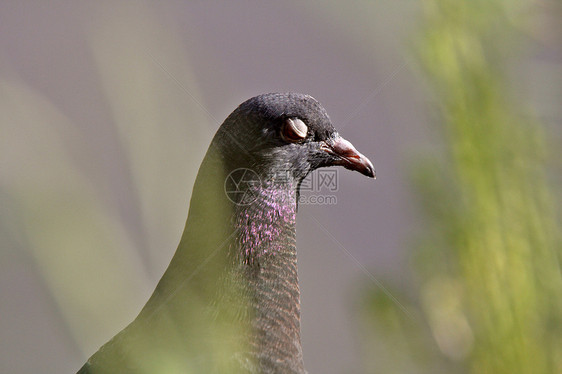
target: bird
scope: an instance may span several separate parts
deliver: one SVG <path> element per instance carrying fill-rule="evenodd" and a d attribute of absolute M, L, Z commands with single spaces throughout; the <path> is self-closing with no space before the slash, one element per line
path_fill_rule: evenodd
<path fill-rule="evenodd" d="M 307 175 L 319 168 L 339 165 L 375 179 L 375 171 L 372 162 L 338 133 L 322 105 L 313 96 L 297 93 L 269 93 L 253 97 L 240 104 L 219 127 L 200 166 L 194 185 L 185 227 L 175 254 L 149 299 L 136 318 L 88 359 L 77 374 L 96 373 L 305 373 L 300 334 L 300 296 L 297 272 L 296 223 L 300 186 Z"/>

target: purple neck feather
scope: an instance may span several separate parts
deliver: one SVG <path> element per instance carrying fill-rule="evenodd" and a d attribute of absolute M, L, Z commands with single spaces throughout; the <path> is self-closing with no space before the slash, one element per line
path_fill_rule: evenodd
<path fill-rule="evenodd" d="M 294 247 L 296 216 L 296 190 L 291 186 L 282 189 L 276 185 L 264 186 L 257 191 L 256 200 L 247 206 L 241 206 L 236 209 L 235 226 L 239 231 L 239 243 L 245 263 L 251 264 L 265 255 L 273 255 L 287 249 L 287 245 Z"/>
<path fill-rule="evenodd" d="M 239 241 L 244 263 L 247 268 L 248 284 L 253 296 L 250 305 L 255 317 L 252 323 L 254 331 L 254 338 L 251 343 L 253 354 L 261 372 L 304 373 L 300 335 L 300 294 L 298 282 L 295 229 L 296 209 L 296 188 L 291 184 L 281 186 L 273 184 L 262 186 L 258 192 L 256 199 L 251 205 L 240 207 L 236 218 L 236 228 L 240 230 Z"/>

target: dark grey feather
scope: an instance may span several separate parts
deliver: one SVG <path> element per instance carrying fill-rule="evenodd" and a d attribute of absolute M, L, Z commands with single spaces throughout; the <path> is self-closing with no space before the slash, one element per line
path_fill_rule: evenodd
<path fill-rule="evenodd" d="M 225 121 L 217 132 L 200 167 L 194 188 L 185 229 L 175 255 L 148 302 L 134 321 L 96 352 L 78 373 L 154 373 L 158 372 L 231 373 L 304 373 L 300 333 L 300 309 L 295 229 L 298 191 L 301 181 L 314 169 L 325 166 L 340 165 L 374 177 L 373 165 L 337 134 L 322 106 L 310 96 L 292 93 L 283 94 L 275 93 L 255 97 L 241 104 Z M 251 198 L 247 201 L 234 201 L 225 191 L 225 184 L 230 173 L 244 168 L 252 171 L 258 180 L 236 185 Z M 287 119 L 298 119 L 297 140 L 282 134 Z"/>

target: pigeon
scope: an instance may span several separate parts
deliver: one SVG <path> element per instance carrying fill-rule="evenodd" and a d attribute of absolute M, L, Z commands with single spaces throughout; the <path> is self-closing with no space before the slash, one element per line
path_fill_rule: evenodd
<path fill-rule="evenodd" d="M 375 173 L 372 163 L 349 142 L 338 134 L 321 104 L 311 96 L 297 93 L 270 93 L 254 97 L 242 103 L 228 116 L 215 135 L 202 162 L 194 185 L 186 225 L 178 247 L 169 265 L 148 301 L 135 320 L 100 348 L 77 373 L 305 373 L 300 335 L 300 296 L 297 272 L 297 259 L 295 226 L 300 186 L 307 175 L 318 168 L 339 165 L 374 179 Z"/>

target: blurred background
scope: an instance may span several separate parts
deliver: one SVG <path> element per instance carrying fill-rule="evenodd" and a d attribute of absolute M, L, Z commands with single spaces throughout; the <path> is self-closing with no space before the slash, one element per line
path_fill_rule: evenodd
<path fill-rule="evenodd" d="M 241 102 L 262 92 L 293 91 L 311 94 L 324 105 L 338 130 L 376 164 L 377 181 L 339 169 L 337 205 L 302 205 L 298 217 L 299 272 L 302 296 L 302 340 L 307 371 L 315 373 L 562 373 L 562 294 L 560 229 L 562 56 L 562 7 L 559 1 L 460 0 L 323 2 L 193 1 L 6 1 L 0 2 L 0 373 L 74 373 L 97 348 L 133 320 L 148 298 L 176 249 L 185 221 L 192 185 L 208 144 L 221 122 Z"/>

